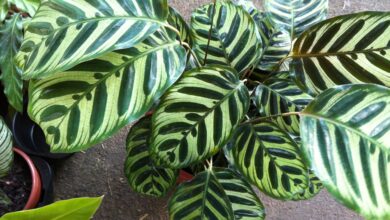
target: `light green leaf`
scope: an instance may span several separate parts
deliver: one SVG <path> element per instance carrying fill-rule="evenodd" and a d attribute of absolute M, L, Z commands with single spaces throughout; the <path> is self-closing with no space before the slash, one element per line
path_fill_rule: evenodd
<path fill-rule="evenodd" d="M 308 184 L 307 168 L 304 164 L 300 154 L 299 148 L 289 135 L 272 122 L 262 122 L 256 124 L 246 123 L 238 128 L 234 137 L 234 145 L 233 149 L 234 163 L 239 170 L 247 179 L 258 187 L 262 191 L 270 196 L 279 199 L 293 199 L 296 193 L 302 193 Z"/>
<path fill-rule="evenodd" d="M 149 137 L 151 133 L 151 116 L 146 116 L 134 125 L 131 129 L 127 138 L 126 144 L 127 150 L 127 158 L 125 164 L 125 174 L 128 180 L 130 187 L 135 191 L 147 195 L 159 197 L 164 196 L 170 188 L 175 185 L 178 174 L 178 170 L 176 170 L 165 168 L 159 168 L 154 165 L 149 153 Z"/>
<path fill-rule="evenodd" d="M 256 220 L 260 220 L 265 218 L 265 214 L 263 205 L 259 199 L 249 183 L 241 176 L 230 169 L 216 169 L 215 175 L 218 181 L 224 190 L 227 196 L 233 211 L 235 219 L 242 219 L 249 220 L 251 219 Z"/>
<path fill-rule="evenodd" d="M 229 139 L 233 131 L 237 126 L 248 110 L 249 104 L 249 94 L 247 89 L 244 84 L 239 79 L 235 70 L 227 67 L 216 65 L 211 65 L 205 67 L 192 70 L 184 73 L 182 77 L 166 94 L 162 99 L 159 106 L 153 116 L 153 127 L 151 141 L 153 157 L 159 165 L 175 168 L 182 168 L 203 160 L 217 153 L 226 143 Z"/>
<path fill-rule="evenodd" d="M 308 173 L 309 178 L 308 182 L 308 186 L 304 189 L 304 191 L 295 195 L 294 194 L 293 200 L 297 201 L 301 200 L 305 200 L 313 198 L 315 196 L 322 190 L 323 186 L 322 182 L 320 180 L 313 172 L 309 170 Z"/>
<path fill-rule="evenodd" d="M 336 85 L 363 83 L 371 83 L 390 86 L 390 35 L 388 34 L 390 30 L 390 12 L 364 12 L 355 14 L 336 17 L 320 23 L 311 28 L 298 38 L 294 45 L 292 56 L 291 71 L 295 76 L 296 80 L 301 88 L 313 95 L 317 95 L 323 91 Z"/>
<path fill-rule="evenodd" d="M 290 33 L 292 39 L 299 36 L 303 32 L 313 25 L 321 21 L 326 19 L 328 12 L 328 0 L 264 0 L 264 8 L 269 18 L 272 23 L 277 29 L 282 28 L 286 30 Z"/>
<path fill-rule="evenodd" d="M 390 89 L 381 86 L 366 84 L 340 86 L 327 90 L 316 98 L 302 113 L 301 123 L 302 145 L 305 156 L 313 171 L 332 195 L 345 205 L 363 215 L 368 219 L 390 219 L 390 144 L 389 140 L 390 130 Z"/>
<path fill-rule="evenodd" d="M 196 175 L 191 181 L 184 183 L 179 186 L 169 202 L 169 214 L 171 220 L 194 219 L 218 219 L 235 220 L 231 204 L 223 188 L 212 170 L 208 170 Z"/>
<path fill-rule="evenodd" d="M 97 59 L 83 63 L 65 72 L 40 80 L 31 81 L 29 91 L 29 115 L 43 130 L 52 152 L 73 152 L 85 149 L 108 138 L 118 130 L 129 123 L 135 121 L 147 112 L 154 103 L 180 76 L 185 66 L 185 49 L 172 36 L 168 37 L 167 33 L 162 29 L 133 48 L 112 52 Z"/>
<path fill-rule="evenodd" d="M 189 27 L 183 18 L 178 11 L 171 7 L 169 7 L 169 13 L 168 18 L 167 20 L 169 24 L 179 30 L 180 35 L 178 40 L 180 39 L 181 41 L 186 42 L 190 45 L 192 45 L 192 36 L 191 36 Z"/>
<path fill-rule="evenodd" d="M 13 160 L 13 153 L 12 149 L 13 145 L 12 134 L 11 132 L 6 125 L 1 116 L 0 117 L 0 178 L 5 176 L 6 175 L 7 175 L 11 168 Z"/>
<path fill-rule="evenodd" d="M 24 12 L 27 12 L 32 17 L 35 15 L 36 11 L 38 8 L 40 4 L 41 0 L 8 0 L 8 2 L 13 4 L 19 9 Z"/>
<path fill-rule="evenodd" d="M 9 9 L 8 1 L 6 0 L 2 0 L 0 3 L 0 23 L 4 21 L 8 13 L 8 7 Z"/>
<path fill-rule="evenodd" d="M 67 200 L 56 202 L 50 205 L 40 208 L 9 213 L 6 214 L 0 218 L 0 220 L 71 220 L 90 220 L 96 212 L 102 201 L 102 196 L 97 198 L 80 198 Z"/>
<path fill-rule="evenodd" d="M 262 51 L 261 39 L 257 31 L 256 24 L 248 13 L 241 7 L 237 6 L 230 2 L 217 2 L 214 11 L 214 4 L 205 5 L 195 11 L 192 16 L 191 30 L 194 41 L 194 48 L 199 60 L 203 61 L 207 50 L 208 52 L 206 64 L 218 64 L 230 66 L 234 68 L 240 73 L 242 73 L 255 64 Z M 208 47 L 209 34 L 211 39 Z M 212 26 L 211 33 L 210 33 L 210 26 Z"/>
<path fill-rule="evenodd" d="M 115 0 L 87 1 L 71 0 L 67 1 L 59 0 L 49 0 L 42 3 L 33 19 L 28 24 L 21 50 L 18 54 L 17 58 L 19 66 L 23 67 L 23 77 L 27 79 L 36 78 L 40 78 L 69 69 L 80 63 L 99 57 L 108 52 L 132 47 L 145 39 L 162 25 L 163 26 L 168 15 L 168 9 L 167 0 Z"/>
<path fill-rule="evenodd" d="M 21 71 L 19 67 L 15 64 L 15 56 L 19 49 L 23 39 L 23 35 L 22 28 L 23 30 L 22 19 L 19 14 L 14 14 L 11 19 L 7 19 L 3 25 L 0 25 L 0 67 L 1 71 L 0 78 L 4 87 L 4 93 L 6 96 L 10 105 L 20 112 L 23 110 L 23 82 L 21 78 Z"/>
<path fill-rule="evenodd" d="M 303 92 L 291 81 L 287 79 L 272 79 L 265 81 L 265 83 L 258 86 L 255 91 L 255 103 L 258 110 L 260 114 L 260 116 L 265 117 L 273 116 L 293 112 L 300 112 L 309 104 L 312 99 L 312 97 L 307 94 Z M 271 120 L 277 123 L 279 127 L 286 131 L 294 134 L 299 136 L 299 116 L 295 115 L 291 115 L 291 116 L 271 118 Z"/>

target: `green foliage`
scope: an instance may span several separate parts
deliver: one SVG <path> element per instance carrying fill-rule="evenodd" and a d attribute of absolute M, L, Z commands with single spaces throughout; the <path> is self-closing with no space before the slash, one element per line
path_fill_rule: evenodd
<path fill-rule="evenodd" d="M 99 197 L 95 198 L 80 198 L 67 200 L 56 202 L 50 205 L 40 208 L 9 213 L 6 214 L 0 218 L 0 220 L 63 220 L 87 220 L 91 219 L 99 207 L 102 201 L 103 197 Z"/>
<path fill-rule="evenodd" d="M 11 4 L 14 4 L 17 8 L 24 12 L 26 12 L 32 17 L 35 15 L 36 11 L 38 8 L 40 4 L 41 0 L 9 0 L 7 1 Z M 6 1 L 8 0 L 4 0 Z"/>
<path fill-rule="evenodd" d="M 12 149 L 13 145 L 12 134 L 3 120 L 1 116 L 0 117 L 0 178 L 3 177 L 8 174 L 9 170 L 11 169 L 13 158 L 13 153 Z"/>

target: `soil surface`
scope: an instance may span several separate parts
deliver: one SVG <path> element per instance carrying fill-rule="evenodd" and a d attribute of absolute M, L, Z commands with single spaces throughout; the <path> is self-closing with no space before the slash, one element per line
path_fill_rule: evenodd
<path fill-rule="evenodd" d="M 27 202 L 31 191 L 31 177 L 28 166 L 23 160 L 18 157 L 15 157 L 14 164 L 9 175 L 0 179 L 0 188 L 10 200 L 12 204 L 5 204 L 0 201 L 0 216 L 4 215 L 5 213 L 22 210 Z"/>
<path fill-rule="evenodd" d="M 167 219 L 167 202 L 169 197 L 158 199 L 151 198 L 140 195 L 131 191 L 127 185 L 123 170 L 123 166 L 125 158 L 125 139 L 129 128 L 125 128 L 115 136 L 103 143 L 83 153 L 78 153 L 61 164 L 57 164 L 55 183 L 55 196 L 56 200 L 85 196 L 96 196 L 105 195 L 104 201 L 102 206 L 99 210 L 94 219 L 99 220 Z M 324 219 L 341 220 L 351 220 L 362 219 L 361 217 L 336 202 L 324 189 L 319 195 L 312 199 L 307 201 L 293 202 L 285 202 L 272 199 L 259 193 L 259 195 L 266 208 L 267 219 L 278 220 L 293 220 L 312 219 L 319 220 Z M 365 1 L 361 0 L 330 0 L 330 16 L 345 14 L 366 10 L 375 11 L 390 10 L 390 0 Z M 169 0 L 172 6 L 182 13 L 189 20 L 190 13 L 194 8 L 212 0 Z M 260 5 L 261 1 L 256 1 L 256 4 Z"/>

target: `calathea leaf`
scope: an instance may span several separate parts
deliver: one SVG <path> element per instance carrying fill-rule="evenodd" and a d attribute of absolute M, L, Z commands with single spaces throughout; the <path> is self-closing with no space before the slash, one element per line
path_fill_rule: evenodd
<path fill-rule="evenodd" d="M 249 104 L 249 96 L 248 91 L 244 84 L 239 79 L 235 70 L 227 67 L 216 65 L 212 65 L 192 70 L 184 73 L 181 79 L 172 87 L 168 91 L 161 101 L 159 106 L 153 116 L 153 128 L 151 140 L 152 152 L 156 161 L 162 165 L 175 168 L 182 168 L 203 160 L 217 153 L 226 143 L 230 139 L 231 134 L 248 110 Z"/>
<path fill-rule="evenodd" d="M 299 201 L 300 200 L 306 200 L 314 197 L 315 196 L 322 190 L 323 186 L 323 185 L 319 178 L 310 170 L 309 169 L 308 177 L 309 177 L 307 189 L 306 187 L 303 192 L 296 194 L 293 198 L 293 200 Z"/>
<path fill-rule="evenodd" d="M 169 211 L 170 219 L 174 220 L 189 219 L 222 219 L 233 220 L 234 218 L 233 210 L 229 200 L 223 188 L 212 170 L 208 170 L 196 175 L 191 181 L 183 183 L 179 186 L 169 202 Z"/>
<path fill-rule="evenodd" d="M 133 48 L 112 52 L 97 59 L 80 64 L 72 69 L 41 80 L 35 80 L 30 83 L 29 110 L 29 115 L 45 132 L 47 142 L 49 143 L 53 152 L 73 152 L 85 149 L 107 138 L 112 134 L 127 124 L 136 120 L 147 112 L 156 100 L 178 79 L 185 67 L 185 50 L 175 38 L 169 37 L 165 31 L 161 29 L 144 41 Z"/>
<path fill-rule="evenodd" d="M 167 0 L 117 0 L 85 1 L 71 0 L 69 1 L 57 0 L 44 1 L 40 6 L 39 9 L 27 27 L 25 37 L 17 59 L 19 64 L 23 69 L 23 75 L 25 79 L 40 78 L 69 69 L 79 63 L 99 57 L 105 53 L 120 49 L 130 48 L 143 40 L 156 31 L 160 26 L 165 24 L 165 20 L 168 14 Z"/>
<path fill-rule="evenodd" d="M 316 95 L 327 89 L 337 85 L 356 83 L 371 83 L 390 86 L 390 49 L 389 45 L 390 37 L 388 33 L 390 30 L 390 12 L 364 12 L 355 14 L 336 17 L 323 22 L 311 28 L 298 38 L 294 45 L 292 56 L 291 70 L 295 77 L 300 87 L 311 94 Z"/>
<path fill-rule="evenodd" d="M 258 86 L 255 91 L 255 103 L 258 110 L 260 114 L 260 116 L 265 117 L 279 115 L 286 113 L 294 112 L 298 112 L 302 111 L 305 106 L 311 102 L 312 97 L 307 94 L 303 92 L 291 81 L 287 79 L 275 79 L 276 78 L 265 81 L 265 83 Z M 289 116 L 270 118 L 279 125 L 282 129 L 286 131 L 294 134 L 299 135 L 299 115 L 293 115 Z"/>
<path fill-rule="evenodd" d="M 5 21 L 4 25 L 0 25 L 0 67 L 1 71 L 0 78 L 4 87 L 4 93 L 6 96 L 10 105 L 20 112 L 23 110 L 23 96 L 22 92 L 23 86 L 23 82 L 21 78 L 21 71 L 15 63 L 15 56 L 18 51 L 20 47 L 23 36 L 22 30 L 23 28 L 21 15 L 15 13 L 10 19 Z"/>
<path fill-rule="evenodd" d="M 237 130 L 233 139 L 234 143 L 233 152 L 234 162 L 236 166 L 245 177 L 258 187 L 263 192 L 275 198 L 282 199 L 293 199 L 295 194 L 302 193 L 308 184 L 307 169 L 301 158 L 299 148 L 289 135 L 272 122 L 261 122 L 256 124 L 246 123 L 240 126 Z"/>
<path fill-rule="evenodd" d="M 355 210 L 369 219 L 390 219 L 390 143 L 388 138 L 390 134 L 390 89 L 381 86 L 366 84 L 340 86 L 327 90 L 316 98 L 302 113 L 301 126 L 302 147 L 306 158 L 311 168 L 331 194 L 348 207 Z"/>
<path fill-rule="evenodd" d="M 3 22 L 5 19 L 8 13 L 8 7 L 9 9 L 8 1 L 6 0 L 4 0 L 0 2 L 0 22 Z"/>
<path fill-rule="evenodd" d="M 19 9 L 24 12 L 26 12 L 32 17 L 35 15 L 36 11 L 38 8 L 40 4 L 41 0 L 8 0 L 8 2 L 13 4 Z"/>
<path fill-rule="evenodd" d="M 215 169 L 215 175 L 226 194 L 232 208 L 235 219 L 259 220 L 265 218 L 265 214 L 263 205 L 259 199 L 249 183 L 242 177 L 231 169 Z"/>
<path fill-rule="evenodd" d="M 13 159 L 13 155 L 12 146 L 13 148 L 12 139 L 12 134 L 1 117 L 0 115 L 0 178 L 8 174 L 8 173 L 11 168 Z"/>
<path fill-rule="evenodd" d="M 291 34 L 291 38 L 293 39 L 298 36 L 304 31 L 313 25 L 321 21 L 326 19 L 328 12 L 328 0 L 265 0 L 264 5 L 265 10 L 270 20 L 275 27 L 282 28 L 286 30 Z"/>
<path fill-rule="evenodd" d="M 254 64 L 260 56 L 262 51 L 261 40 L 254 21 L 246 11 L 241 7 L 237 6 L 230 2 L 225 2 L 219 1 L 215 4 L 210 4 L 197 9 L 192 16 L 191 28 L 194 41 L 194 48 L 199 60 L 204 60 L 206 52 L 208 50 L 206 64 L 220 64 L 230 66 L 234 68 L 240 73 L 242 73 Z M 210 44 L 209 42 L 210 35 Z"/>
<path fill-rule="evenodd" d="M 186 42 L 190 45 L 192 45 L 192 38 L 190 34 L 190 30 L 189 27 L 183 18 L 178 11 L 171 7 L 169 7 L 169 13 L 168 18 L 167 20 L 169 24 L 176 28 L 180 32 L 180 36 L 178 36 L 179 40 Z"/>
<path fill-rule="evenodd" d="M 135 124 L 131 129 L 127 138 L 126 144 L 127 152 L 127 158 L 125 164 L 125 174 L 132 189 L 137 192 L 147 195 L 160 197 L 165 195 L 168 190 L 176 183 L 176 179 L 178 175 L 178 170 L 176 170 L 165 168 L 159 168 L 154 165 L 150 157 L 149 150 L 149 142 L 148 142 L 151 131 L 151 116 L 147 116 Z"/>

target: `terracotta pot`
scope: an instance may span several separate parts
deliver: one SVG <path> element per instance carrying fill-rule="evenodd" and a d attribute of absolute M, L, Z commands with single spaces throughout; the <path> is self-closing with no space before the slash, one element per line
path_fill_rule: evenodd
<path fill-rule="evenodd" d="M 191 180 L 193 177 L 193 175 L 183 170 L 180 170 L 179 177 L 177 182 L 178 184 Z"/>
<path fill-rule="evenodd" d="M 30 157 L 22 151 L 17 148 L 14 147 L 13 150 L 16 154 L 23 158 L 23 159 L 27 164 L 29 168 L 31 174 L 32 180 L 31 192 L 27 202 L 23 210 L 26 210 L 31 209 L 36 207 L 40 199 L 41 195 L 41 179 L 37 169 L 34 164 Z"/>

